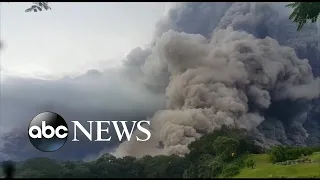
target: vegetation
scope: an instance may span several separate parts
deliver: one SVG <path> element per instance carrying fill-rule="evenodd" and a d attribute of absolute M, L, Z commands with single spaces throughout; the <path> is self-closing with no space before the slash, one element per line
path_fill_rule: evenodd
<path fill-rule="evenodd" d="M 256 165 L 254 169 L 250 167 L 246 167 L 242 169 L 240 173 L 233 177 L 238 178 L 271 178 L 269 177 L 276 178 L 284 178 L 282 177 L 291 178 L 312 178 L 316 177 L 318 178 L 320 177 L 320 173 L 319 169 L 320 165 L 320 152 L 316 152 L 318 153 L 314 153 L 311 155 L 305 157 L 308 158 L 316 162 L 310 163 L 303 163 L 288 165 L 281 165 L 270 162 L 270 156 L 267 154 L 252 154 L 247 157 L 247 159 L 252 159 L 255 161 Z"/>
<path fill-rule="evenodd" d="M 278 146 L 274 147 L 266 154 L 258 147 L 248 138 L 244 130 L 229 129 L 223 125 L 221 130 L 217 131 L 212 134 L 204 136 L 189 145 L 190 153 L 184 157 L 180 157 L 175 155 L 167 156 L 145 156 L 141 158 L 129 157 L 117 158 L 109 154 L 105 154 L 93 162 L 71 161 L 60 162 L 46 158 L 34 158 L 21 162 L 17 163 L 16 177 L 31 178 L 114 178 L 112 177 L 133 178 L 201 178 L 224 177 L 320 177 L 319 165 L 320 161 L 320 148 L 300 147 L 292 147 Z M 294 9 L 289 18 L 298 24 L 299 31 L 308 20 L 310 20 L 315 23 L 320 12 L 320 3 L 316 2 L 296 2 L 286 5 Z M 35 12 L 52 9 L 48 6 L 48 2 L 33 2 L 32 6 L 25 11 L 28 12 Z M 295 164 L 288 166 L 275 163 L 291 161 L 302 157 L 309 158 L 311 163 L 305 163 Z"/>
<path fill-rule="evenodd" d="M 320 177 L 319 170 L 319 162 L 314 162 L 291 165 L 291 166 L 275 164 L 274 163 L 302 157 L 306 157 L 316 161 L 317 155 L 320 162 L 320 153 L 312 153 L 320 150 L 319 148 L 288 147 L 278 146 L 274 147 L 266 154 L 257 154 L 263 152 L 256 147 L 243 130 L 229 129 L 223 126 L 222 129 L 212 134 L 204 136 L 189 145 L 190 153 L 184 157 L 180 157 L 175 155 L 167 156 L 154 156 L 156 157 L 146 156 L 139 158 L 129 157 L 117 158 L 109 154 L 105 154 L 96 160 L 91 162 L 73 161 L 68 161 L 60 162 L 46 158 L 33 158 L 22 162 L 18 162 L 17 164 L 15 177 L 20 178 L 86 178 L 120 178 L 183 178 L 201 178 L 224 177 L 269 177 L 270 173 L 274 177 L 278 177 L 282 176 L 293 177 L 303 176 L 310 177 Z"/>
<path fill-rule="evenodd" d="M 306 156 L 310 155 L 315 152 L 318 151 L 318 148 L 304 147 L 292 147 L 278 146 L 274 146 L 269 153 L 270 155 L 270 159 L 272 163 L 283 162 L 288 160 L 292 160 L 300 158 L 302 156 Z"/>
<path fill-rule="evenodd" d="M 248 166 L 246 167 L 251 167 L 253 170 L 255 166 L 255 161 L 253 159 L 249 159 L 251 160 L 248 160 L 246 164 Z"/>
<path fill-rule="evenodd" d="M 48 4 L 48 2 L 32 2 L 33 5 L 25 10 L 25 12 L 36 12 L 44 10 L 51 10 L 51 8 Z"/>
<path fill-rule="evenodd" d="M 33 5 L 24 11 L 27 12 L 33 12 L 31 11 L 35 12 L 45 10 L 49 10 L 51 9 L 48 4 L 48 2 L 33 2 Z"/>
<path fill-rule="evenodd" d="M 313 23 L 317 21 L 318 16 L 320 13 L 320 2 L 295 2 L 287 5 L 287 7 L 289 7 L 293 8 L 293 11 L 289 18 L 291 19 L 298 24 L 298 31 L 301 30 L 304 25 L 307 21 L 307 20 L 311 20 Z"/>
<path fill-rule="evenodd" d="M 200 178 L 223 177 L 230 177 L 236 175 L 245 165 L 243 158 L 247 153 L 253 153 L 257 149 L 254 145 L 252 141 L 248 140 L 245 130 L 229 129 L 225 127 L 227 126 L 223 126 L 221 130 L 215 132 L 215 133 L 201 137 L 199 140 L 195 141 L 189 145 L 190 153 L 185 157 L 191 164 L 188 169 L 184 172 L 183 177 L 188 178 Z"/>
<path fill-rule="evenodd" d="M 312 23 L 316 22 L 320 13 L 320 2 L 294 2 L 287 5 L 286 6 L 291 8 L 294 10 L 288 18 L 292 20 L 298 24 L 297 31 L 301 30 L 308 20 L 311 20 Z M 44 10 L 49 10 L 51 9 L 47 2 L 32 2 L 33 4 L 32 6 L 25 10 L 25 12 L 36 12 Z"/>

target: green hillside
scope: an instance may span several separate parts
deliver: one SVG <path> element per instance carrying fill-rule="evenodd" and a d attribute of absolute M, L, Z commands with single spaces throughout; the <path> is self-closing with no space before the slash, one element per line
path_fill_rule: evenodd
<path fill-rule="evenodd" d="M 287 177 L 291 178 L 304 177 L 320 177 L 320 152 L 317 152 L 310 155 L 306 157 L 310 159 L 315 161 L 317 162 L 310 163 L 306 163 L 290 165 L 279 165 L 271 163 L 270 160 L 269 155 L 265 154 L 256 154 L 248 155 L 250 156 L 246 159 L 252 159 L 256 162 L 256 166 L 254 169 L 246 167 L 237 175 L 234 177 L 239 178 L 250 177 L 254 178 L 279 177 Z"/>

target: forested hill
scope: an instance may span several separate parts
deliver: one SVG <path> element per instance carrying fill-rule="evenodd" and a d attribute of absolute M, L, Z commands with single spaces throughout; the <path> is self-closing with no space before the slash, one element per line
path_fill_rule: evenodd
<path fill-rule="evenodd" d="M 319 148 L 284 147 L 280 146 L 275 147 L 267 152 L 265 152 L 254 145 L 252 141 L 247 138 L 246 131 L 224 128 L 210 135 L 206 135 L 189 145 L 190 153 L 185 157 L 180 157 L 175 155 L 169 156 L 145 156 L 139 159 L 132 157 L 116 158 L 109 154 L 105 154 L 95 161 L 87 162 L 73 162 L 75 161 L 60 162 L 45 158 L 35 158 L 20 162 L 16 162 L 16 172 L 15 177 L 32 178 L 72 178 L 80 177 L 97 178 L 101 177 L 105 178 L 118 177 L 127 178 L 131 177 L 136 178 L 153 178 L 157 177 L 168 178 L 176 178 L 183 177 L 187 178 L 196 177 L 200 178 L 246 176 L 257 177 L 254 172 L 259 170 L 262 166 L 259 157 L 264 157 L 264 161 L 268 161 L 270 166 L 285 167 L 289 164 L 296 164 L 307 163 L 311 166 L 320 166 L 317 158 L 308 159 L 310 155 L 319 150 Z M 314 168 L 315 173 L 310 172 L 312 177 L 319 177 L 316 168 Z M 294 160 L 302 157 L 305 159 L 294 161 Z M 313 170 L 310 167 L 308 172 Z M 269 153 L 264 155 L 259 153 Z"/>

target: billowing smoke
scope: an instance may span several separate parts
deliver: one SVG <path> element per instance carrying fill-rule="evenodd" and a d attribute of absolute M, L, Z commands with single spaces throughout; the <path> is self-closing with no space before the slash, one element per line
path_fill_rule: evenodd
<path fill-rule="evenodd" d="M 166 100 L 166 110 L 157 111 L 152 119 L 153 139 L 147 143 L 126 142 L 121 145 L 115 153 L 117 156 L 126 155 L 141 156 L 147 154 L 174 154 L 183 155 L 189 152 L 187 145 L 205 134 L 210 133 L 219 128 L 224 124 L 233 127 L 247 129 L 255 134 L 258 143 L 266 146 L 279 143 L 305 145 L 309 135 L 303 126 L 308 117 L 309 105 L 305 103 L 320 96 L 320 80 L 314 77 L 308 60 L 299 58 L 294 50 L 304 50 L 311 47 L 301 47 L 290 44 L 298 37 L 292 38 L 290 33 L 283 37 L 282 28 L 291 24 L 290 28 L 286 28 L 287 31 L 296 31 L 296 26 L 288 20 L 289 11 L 284 9 L 284 4 L 256 3 L 186 3 L 169 12 L 169 17 L 161 22 L 160 32 L 169 27 L 173 23 L 169 31 L 162 33 L 158 33 L 152 50 L 144 60 L 140 60 L 139 66 L 149 80 L 153 84 L 160 81 L 161 86 L 167 79 L 167 85 L 165 89 Z M 279 110 L 273 110 L 281 104 L 288 107 L 297 106 L 295 112 L 289 117 L 279 117 Z M 274 130 L 277 134 L 272 137 L 268 136 L 269 131 L 264 129 L 269 124 L 273 124 L 269 129 Z M 206 12 L 206 16 L 212 18 L 204 23 L 200 18 L 204 14 L 199 12 Z M 282 134 L 280 138 L 275 126 L 280 127 Z M 208 39 L 208 27 L 213 33 Z M 194 31 L 195 27 L 200 27 L 201 31 Z M 182 16 L 193 17 L 187 20 Z M 278 43 L 291 46 L 293 47 L 283 46 Z M 222 12 L 214 9 L 227 10 Z M 199 19 L 195 13 L 200 13 Z M 181 26 L 187 28 L 181 31 Z M 159 149 L 159 143 L 164 146 Z M 265 124 L 260 125 L 268 118 Z M 196 26 L 200 21 L 202 25 Z M 305 43 L 310 45 L 310 40 Z M 311 42 L 313 48 L 315 42 Z M 283 112 L 289 109 L 283 108 Z M 294 34 L 300 38 L 298 33 Z M 282 122 L 285 118 L 286 122 Z"/>
<path fill-rule="evenodd" d="M 270 146 L 276 144 L 287 144 L 308 145 L 320 144 L 319 100 L 320 84 L 316 77 L 320 75 L 320 67 L 317 30 L 315 25 L 308 23 L 301 32 L 297 32 L 295 23 L 289 20 L 290 9 L 285 7 L 285 3 L 261 3 L 247 2 L 243 3 L 221 2 L 204 3 L 204 1 L 194 3 L 180 3 L 156 24 L 156 30 L 150 46 L 146 49 L 136 48 L 129 53 L 122 68 L 103 72 L 91 71 L 84 76 L 72 79 L 64 79 L 56 81 L 45 81 L 30 79 L 7 80 L 2 84 L 1 105 L 1 126 L 11 130 L 8 134 L 2 135 L 3 146 L 0 150 L 4 157 L 20 159 L 39 155 L 39 151 L 33 149 L 27 139 L 21 140 L 25 137 L 24 130 L 11 132 L 12 127 L 23 127 L 38 113 L 45 110 L 57 112 L 66 119 L 91 120 L 111 119 L 140 120 L 150 116 L 152 137 L 148 142 L 123 142 L 113 153 L 118 156 L 130 155 L 140 157 L 144 155 L 171 154 L 183 155 L 189 151 L 187 145 L 205 134 L 210 133 L 224 125 L 249 130 L 261 146 Z M 51 154 L 51 157 L 63 159 L 76 159 L 95 156 L 115 148 L 117 144 L 90 144 L 86 143 L 76 146 L 72 144 L 59 151 Z M 166 104 L 162 101 L 166 98 Z"/>
<path fill-rule="evenodd" d="M 161 62 L 146 64 L 145 68 L 157 69 L 157 65 L 166 66 L 171 76 L 169 84 L 166 89 L 167 109 L 156 113 L 152 121 L 155 136 L 164 143 L 165 149 L 168 153 L 181 154 L 188 153 L 187 145 L 204 134 L 210 133 L 219 128 L 224 124 L 233 127 L 251 130 L 259 125 L 264 119 L 263 112 L 267 110 L 273 101 L 305 99 L 310 100 L 319 96 L 320 90 L 320 80 L 314 78 L 308 60 L 299 59 L 292 48 L 282 46 L 275 40 L 268 37 L 264 39 L 257 39 L 252 35 L 245 32 L 234 31 L 231 27 L 216 31 L 209 43 L 204 36 L 168 31 L 158 40 L 150 57 L 161 57 Z M 249 110 L 249 104 L 254 107 Z M 141 142 L 137 147 L 142 148 Z"/>

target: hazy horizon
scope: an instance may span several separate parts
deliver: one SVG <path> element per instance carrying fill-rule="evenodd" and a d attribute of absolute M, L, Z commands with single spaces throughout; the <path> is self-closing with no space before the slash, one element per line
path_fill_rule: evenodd
<path fill-rule="evenodd" d="M 155 24 L 169 7 L 170 3 L 127 3 L 97 2 L 69 3 L 48 2 L 52 10 L 48 11 L 25 13 L 25 9 L 31 6 L 31 2 L 27 3 L 1 3 L 1 40 L 3 44 L 3 48 L 1 54 L 1 68 L 5 76 L 9 75 L 29 77 L 56 78 L 71 75 L 79 75 L 90 69 L 101 69 L 113 67 L 121 65 L 121 60 L 134 48 L 138 46 L 143 47 L 149 43 L 153 35 Z"/>

